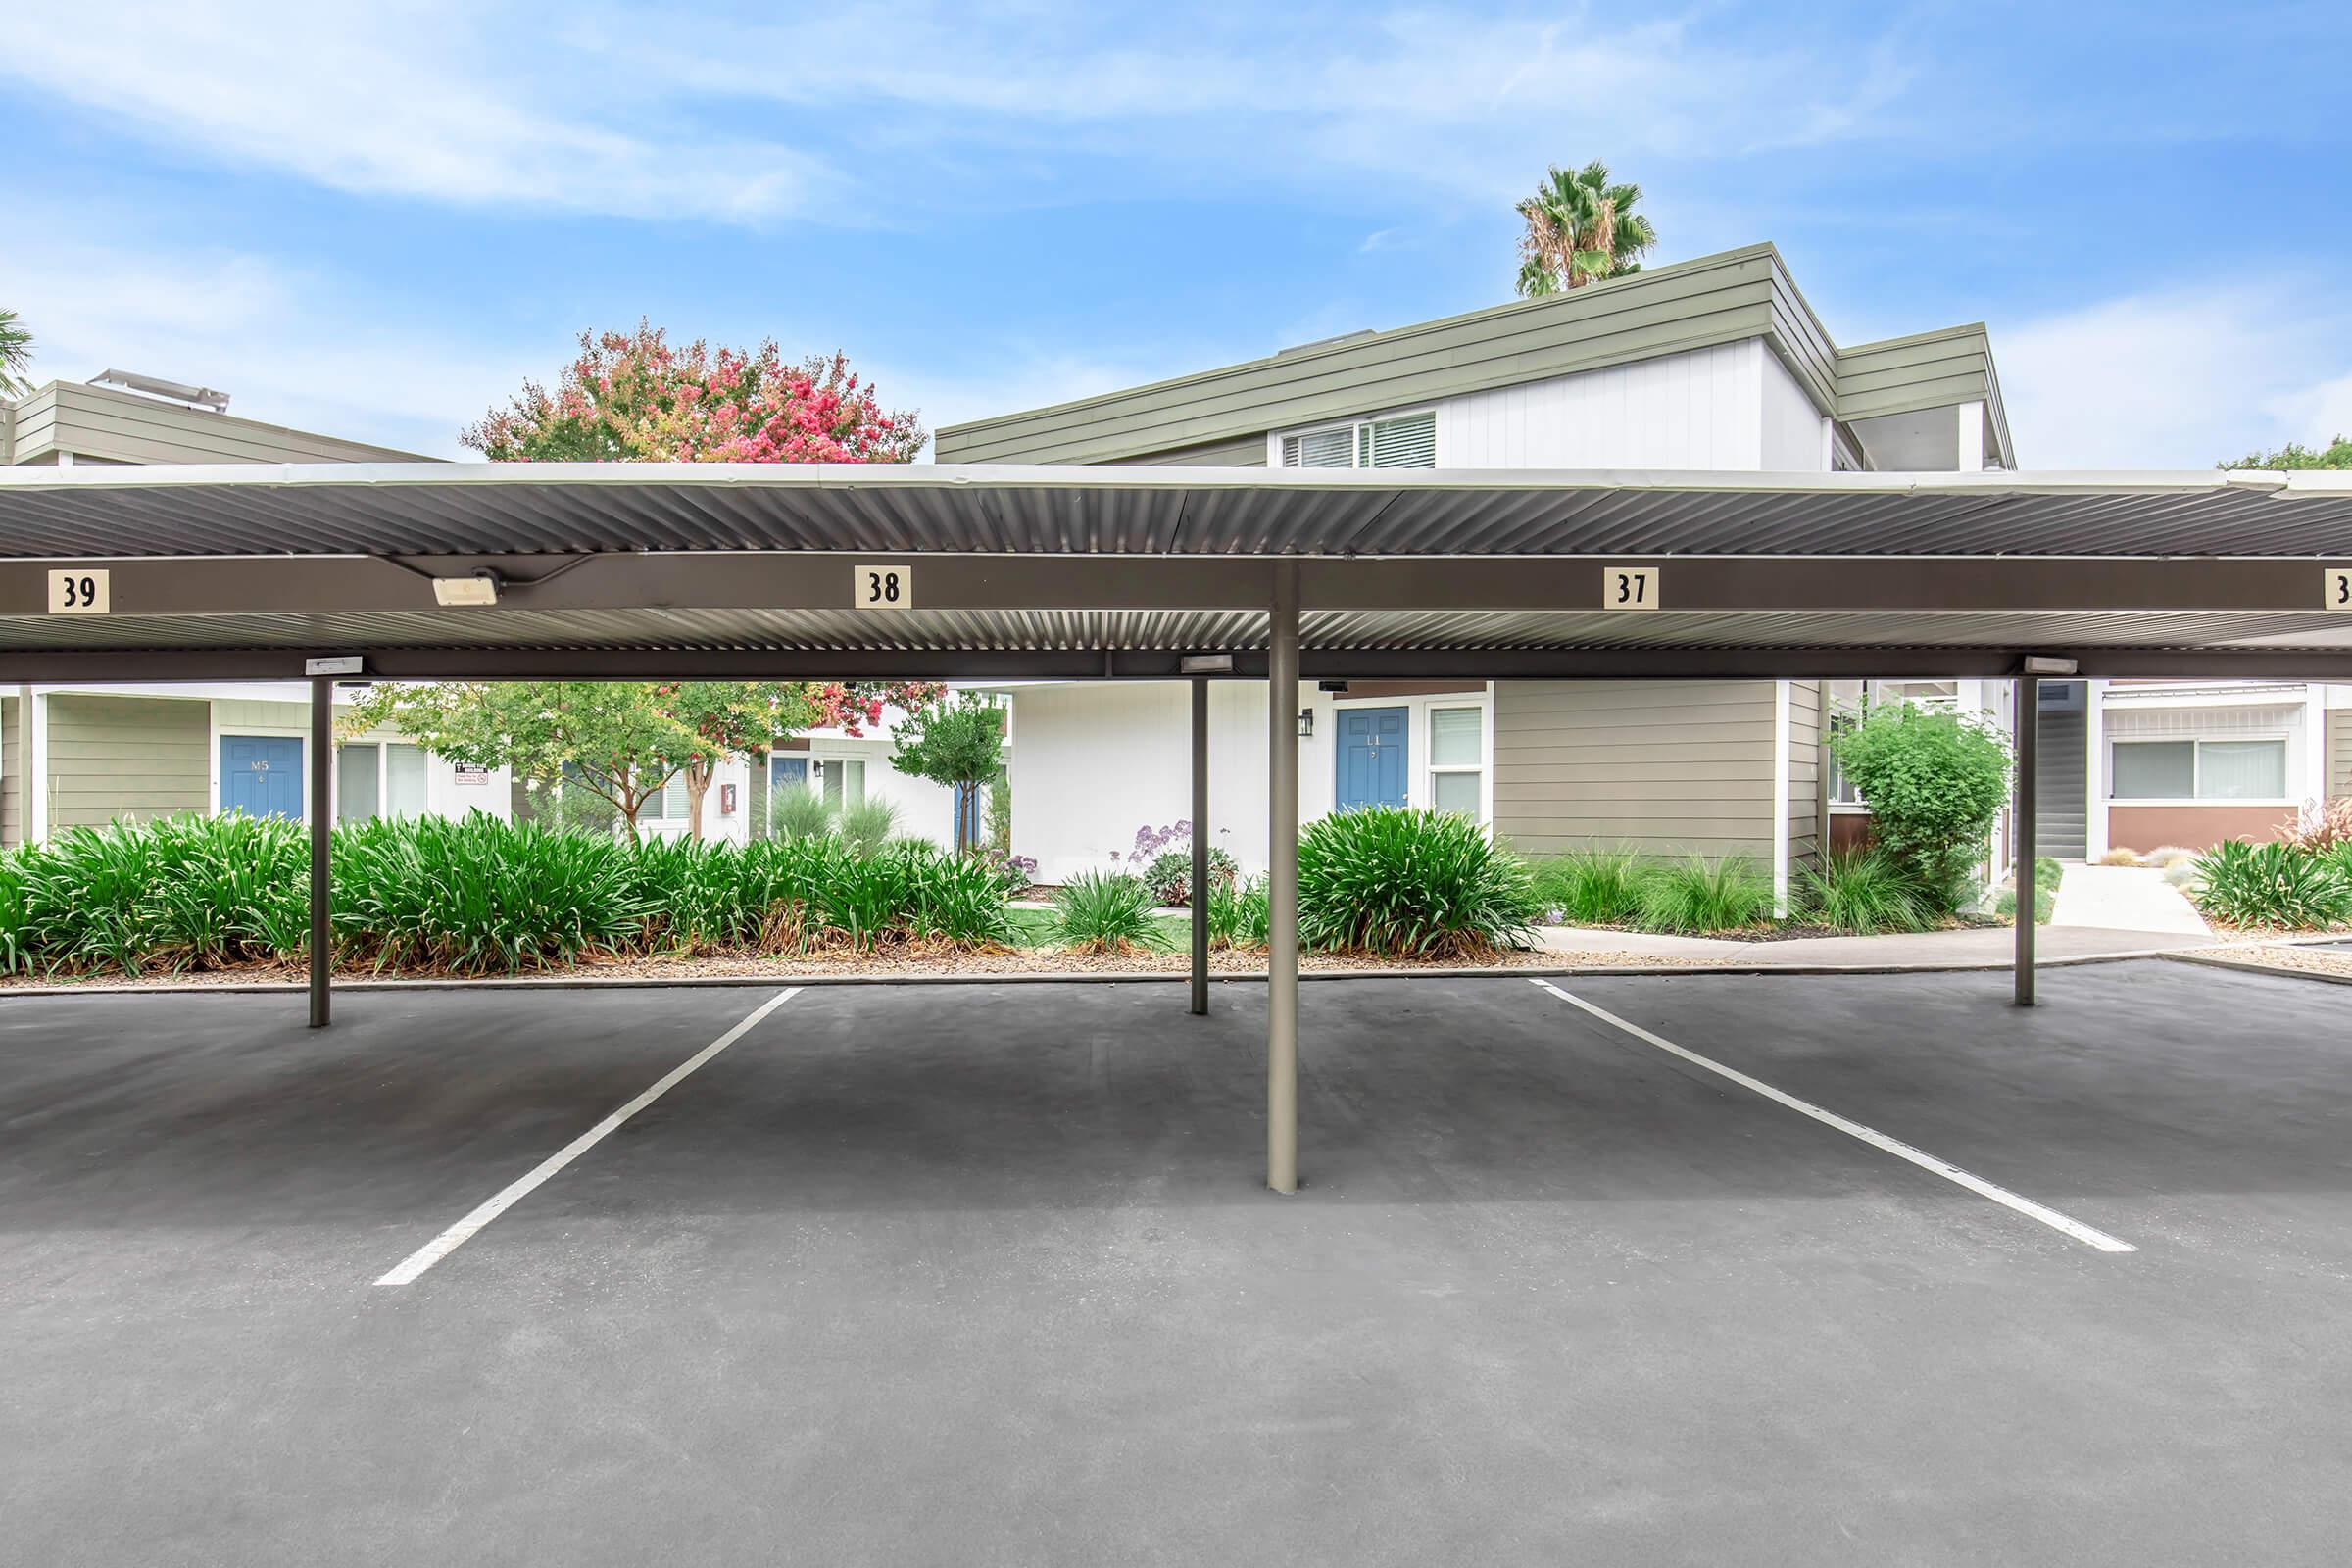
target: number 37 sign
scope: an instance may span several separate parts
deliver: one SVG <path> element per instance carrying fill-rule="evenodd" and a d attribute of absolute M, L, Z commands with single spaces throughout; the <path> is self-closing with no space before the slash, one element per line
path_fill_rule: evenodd
<path fill-rule="evenodd" d="M 1662 607 L 1660 572 L 1656 566 L 1636 564 L 1610 564 L 1603 567 L 1600 608 L 1609 611 L 1653 611 Z"/>

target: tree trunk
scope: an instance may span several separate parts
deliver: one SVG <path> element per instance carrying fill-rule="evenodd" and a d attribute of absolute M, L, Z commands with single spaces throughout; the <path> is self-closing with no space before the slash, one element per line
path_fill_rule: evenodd
<path fill-rule="evenodd" d="M 714 763 L 700 763 L 691 765 L 684 770 L 688 794 L 690 838 L 698 842 L 704 840 L 703 811 L 704 802 L 714 773 Z"/>

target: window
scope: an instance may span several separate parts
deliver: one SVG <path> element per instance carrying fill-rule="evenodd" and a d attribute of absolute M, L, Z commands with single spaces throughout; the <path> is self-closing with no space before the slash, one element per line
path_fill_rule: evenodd
<path fill-rule="evenodd" d="M 337 820 L 359 823 L 382 816 L 409 817 L 423 815 L 427 808 L 427 765 L 425 750 L 410 743 L 346 743 L 337 752 Z"/>
<path fill-rule="evenodd" d="M 1873 680 L 1829 682 L 1827 728 L 1831 736 L 1859 723 L 1872 707 L 1903 702 L 1932 711 L 1960 711 L 1960 693 L 1958 680 Z M 1831 805 L 1859 808 L 1865 804 L 1833 756 L 1830 760 L 1829 792 Z"/>
<path fill-rule="evenodd" d="M 1358 421 L 1282 436 L 1282 466 L 1310 468 L 1431 468 L 1437 465 L 1434 410 L 1383 418 Z"/>
<path fill-rule="evenodd" d="M 2284 738 L 2256 739 L 2115 741 L 2111 748 L 2109 798 L 2117 800 L 2283 800 L 2286 796 L 2286 759 Z"/>
<path fill-rule="evenodd" d="M 862 805 L 865 793 L 865 762 L 861 760 L 835 759 L 824 759 L 816 763 L 821 773 L 823 792 L 828 805 L 838 810 Z"/>
<path fill-rule="evenodd" d="M 1483 780 L 1484 710 L 1476 707 L 1431 708 L 1429 714 L 1429 767 L 1432 804 L 1437 809 L 1480 818 Z"/>
<path fill-rule="evenodd" d="M 680 770 L 669 777 L 660 791 L 646 800 L 640 807 L 637 819 L 642 823 L 686 822 L 688 815 L 688 794 L 684 771 Z"/>

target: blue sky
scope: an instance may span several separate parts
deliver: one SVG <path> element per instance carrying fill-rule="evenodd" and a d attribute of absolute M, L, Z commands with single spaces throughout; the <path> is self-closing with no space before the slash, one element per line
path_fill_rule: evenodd
<path fill-rule="evenodd" d="M 454 457 L 456 432 L 530 375 L 553 376 L 577 330 L 653 319 L 680 337 L 777 338 L 791 354 L 840 348 L 935 425 L 1252 357 L 1316 335 L 1421 320 L 1509 298 L 1517 198 L 1553 163 L 1599 157 L 1643 185 L 1666 262 L 1770 238 L 1841 343 L 1986 319 L 2026 466 L 2199 466 L 2251 446 L 2352 429 L 2352 177 L 2342 122 L 2352 26 L 2342 6 L 1732 4 L 1650 10 L 1605 7 L 1114 7 L 1045 0 L 983 6 L 699 7 L 105 3 L 20 8 L 0 25 L 0 110 L 10 130 L 10 185 L 0 196 L 0 298 L 40 334 L 40 376 L 85 377 L 111 365 L 227 388 L 240 414 Z"/>

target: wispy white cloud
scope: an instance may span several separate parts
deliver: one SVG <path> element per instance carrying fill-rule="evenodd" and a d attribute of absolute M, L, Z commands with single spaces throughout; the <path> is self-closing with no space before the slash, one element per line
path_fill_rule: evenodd
<path fill-rule="evenodd" d="M 2115 298 L 1993 330 L 1993 346 L 2022 465 L 2031 468 L 2101 467 L 2194 468 L 2292 440 L 2323 443 L 2340 429 L 2352 432 L 2352 318 L 2339 298 L 2302 277 L 2281 276 Z"/>
<path fill-rule="evenodd" d="M 35 7 L 12 19 L 0 72 L 139 130 L 178 157 L 275 171 L 330 188 L 461 205 L 753 222 L 787 217 L 884 222 L 914 187 L 928 206 L 1067 199 L 1074 194 L 1071 153 L 1116 160 L 1103 180 L 1196 180 L 1206 159 L 1249 182 L 1316 186 L 1337 172 L 1487 200 L 1527 179 L 1528 148 L 1606 147 L 1616 159 L 1765 150 L 1868 135 L 1911 78 L 1892 46 L 1830 53 L 1730 37 L 1719 24 L 1476 17 L 1421 9 L 1269 12 L 1253 6 L 1152 14 L 1051 0 L 971 8 L 913 4 L 806 8 L 788 20 L 546 7 L 442 0 L 360 7 L 302 0 L 98 0 L 74 8 Z M 921 168 L 956 169 L 958 178 L 922 185 Z"/>

